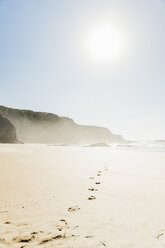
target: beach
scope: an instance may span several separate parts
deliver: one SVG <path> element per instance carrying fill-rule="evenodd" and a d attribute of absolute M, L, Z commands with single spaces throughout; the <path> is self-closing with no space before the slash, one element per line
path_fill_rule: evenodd
<path fill-rule="evenodd" d="M 114 248 L 161 248 L 165 247 L 165 152 L 160 152 L 128 151 L 114 150 L 109 147 L 105 148 L 91 147 L 71 147 L 48 145 L 41 145 L 37 144 L 31 145 L 24 144 L 10 145 L 4 145 L 0 144 L 0 248 L 9 247 L 33 247 L 37 248 L 41 247 L 74 248 L 99 248 L 103 247 Z"/>

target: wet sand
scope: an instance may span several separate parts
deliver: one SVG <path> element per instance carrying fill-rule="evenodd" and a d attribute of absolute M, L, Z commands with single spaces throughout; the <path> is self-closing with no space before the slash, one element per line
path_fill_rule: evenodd
<path fill-rule="evenodd" d="M 111 150 L 111 148 L 96 148 L 60 147 L 44 145 L 0 145 L 0 247 L 31 247 L 92 248 L 102 247 L 125 248 L 165 248 L 165 154 L 157 152 L 119 151 Z"/>

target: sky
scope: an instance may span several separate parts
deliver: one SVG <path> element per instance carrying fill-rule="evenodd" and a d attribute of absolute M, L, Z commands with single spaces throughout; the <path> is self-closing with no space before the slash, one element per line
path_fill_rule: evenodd
<path fill-rule="evenodd" d="M 0 0 L 0 105 L 23 109 L 31 109 L 35 111 L 50 112 L 63 116 L 69 117 L 79 124 L 84 124 L 104 126 L 108 128 L 114 133 L 122 134 L 126 139 L 165 139 L 165 21 L 165 0 L 159 0 L 32 0 L 25 1 L 19 0 Z M 93 57 L 89 47 L 90 36 L 100 28 L 109 27 L 118 30 L 121 40 L 121 46 L 119 55 L 108 60 Z M 98 39 L 91 44 L 97 45 Z"/>

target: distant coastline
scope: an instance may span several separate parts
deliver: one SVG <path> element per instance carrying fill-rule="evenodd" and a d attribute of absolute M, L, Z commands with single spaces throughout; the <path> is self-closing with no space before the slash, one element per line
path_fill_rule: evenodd
<path fill-rule="evenodd" d="M 86 144 L 107 143 L 105 144 L 114 143 L 129 143 L 120 135 L 114 134 L 108 129 L 104 127 L 83 125 L 80 125 L 76 123 L 71 119 L 67 117 L 61 117 L 55 114 L 42 112 L 37 112 L 29 110 L 23 110 L 11 108 L 3 107 L 5 106 L 0 106 L 0 114 L 10 122 L 16 130 L 17 139 L 24 143 L 33 143 L 56 144 L 75 144 L 79 145 Z"/>

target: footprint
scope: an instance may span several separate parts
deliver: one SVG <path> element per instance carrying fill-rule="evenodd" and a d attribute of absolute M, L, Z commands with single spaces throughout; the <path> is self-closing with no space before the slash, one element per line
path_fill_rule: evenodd
<path fill-rule="evenodd" d="M 7 221 L 3 224 L 11 224 L 11 222 Z"/>
<path fill-rule="evenodd" d="M 25 223 L 19 223 L 17 226 L 17 227 L 26 226 L 29 224 Z"/>
<path fill-rule="evenodd" d="M 98 172 L 97 176 L 101 176 L 100 172 L 99 174 Z"/>
<path fill-rule="evenodd" d="M 64 229 L 61 227 L 56 228 L 59 230 L 57 231 L 62 231 Z"/>
<path fill-rule="evenodd" d="M 69 207 L 68 210 L 70 212 L 72 212 L 80 210 L 81 209 L 77 206 L 73 207 Z"/>
<path fill-rule="evenodd" d="M 65 223 L 66 225 L 67 223 L 67 221 L 65 219 L 61 219 L 60 221 Z"/>
<path fill-rule="evenodd" d="M 79 225 L 75 225 L 77 226 L 73 227 L 73 230 L 79 227 Z"/>
<path fill-rule="evenodd" d="M 57 230 L 61 232 L 61 231 L 65 231 L 66 234 L 66 229 L 67 229 L 71 228 L 69 227 L 67 221 L 65 219 L 61 219 L 60 222 L 63 222 L 61 224 L 57 225 Z M 62 224 L 63 223 L 65 224 Z M 64 235 L 65 237 L 65 234 Z"/>
<path fill-rule="evenodd" d="M 54 240 L 64 239 L 65 237 L 62 235 L 58 235 L 50 238 L 47 238 L 41 241 L 40 244 L 44 244 L 50 242 L 52 242 Z"/>
<path fill-rule="evenodd" d="M 5 245 L 6 241 L 4 238 L 3 238 L 0 238 L 0 243 L 4 243 Z"/>
<path fill-rule="evenodd" d="M 101 242 L 103 241 L 100 242 L 105 248 L 106 246 L 105 242 Z"/>
<path fill-rule="evenodd" d="M 84 237 L 86 238 L 91 238 L 95 237 L 91 235 L 87 235 L 87 236 Z"/>
<path fill-rule="evenodd" d="M 37 235 L 39 233 L 37 232 L 32 232 L 31 235 Z"/>
<path fill-rule="evenodd" d="M 29 238 L 20 238 L 18 242 L 21 243 L 28 243 L 32 241 L 32 240 L 36 237 L 32 236 Z"/>
<path fill-rule="evenodd" d="M 92 180 L 95 178 L 93 177 L 88 178 Z"/>
<path fill-rule="evenodd" d="M 87 189 L 90 191 L 98 191 L 98 189 L 92 188 Z"/>
<path fill-rule="evenodd" d="M 102 184 L 99 182 L 95 182 L 96 185 Z"/>
<path fill-rule="evenodd" d="M 71 237 L 76 238 L 80 237 L 80 235 L 76 235 L 72 234 Z"/>
<path fill-rule="evenodd" d="M 160 233 L 159 233 L 156 238 L 159 239 L 165 234 L 164 232 Z"/>
<path fill-rule="evenodd" d="M 110 170 L 109 169 L 109 166 L 105 166 L 104 169 L 106 171 Z"/>
<path fill-rule="evenodd" d="M 97 198 L 95 196 L 92 196 L 88 197 L 88 200 L 95 200 Z"/>
<path fill-rule="evenodd" d="M 30 239 L 22 239 L 18 242 L 23 243 L 28 243 L 32 240 Z"/>

